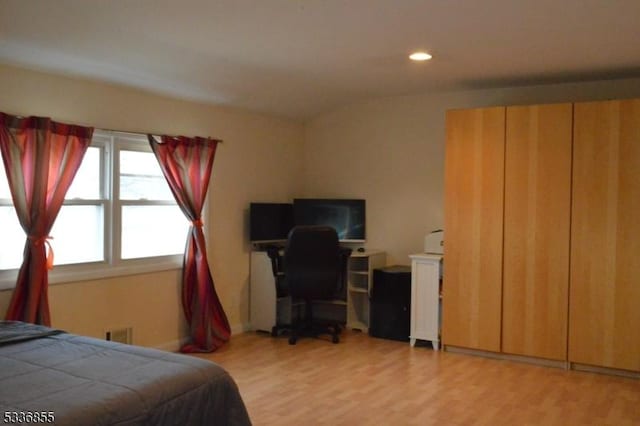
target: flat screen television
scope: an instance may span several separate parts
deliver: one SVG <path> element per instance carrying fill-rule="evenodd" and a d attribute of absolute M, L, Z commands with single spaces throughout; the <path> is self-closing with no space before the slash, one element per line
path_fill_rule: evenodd
<path fill-rule="evenodd" d="M 249 236 L 252 243 L 272 242 L 286 240 L 289 232 L 294 225 L 293 216 L 293 205 L 289 203 L 250 203 L 249 215 L 250 229 Z"/>
<path fill-rule="evenodd" d="M 366 235 L 366 202 L 362 199 L 314 199 L 303 198 L 294 200 L 293 204 L 294 220 L 295 225 L 327 225 L 333 227 L 336 231 L 341 242 L 364 242 Z"/>

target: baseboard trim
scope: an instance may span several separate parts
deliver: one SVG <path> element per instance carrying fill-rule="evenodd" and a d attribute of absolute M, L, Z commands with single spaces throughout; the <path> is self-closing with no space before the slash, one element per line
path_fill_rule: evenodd
<path fill-rule="evenodd" d="M 640 372 L 636 372 L 632 371 L 606 367 L 593 366 L 584 364 L 575 363 L 571 363 L 571 369 L 577 371 L 587 372 L 601 374 L 612 375 L 636 379 L 640 379 Z"/>
<path fill-rule="evenodd" d="M 183 337 L 183 338 L 163 343 L 164 344 L 154 346 L 155 349 L 157 349 L 170 352 L 178 352 L 181 346 L 187 343 L 187 337 Z"/>
<path fill-rule="evenodd" d="M 494 359 L 519 362 L 548 367 L 558 368 L 577 371 L 618 376 L 635 379 L 640 379 L 640 372 L 619 369 L 607 367 L 595 366 L 583 364 L 560 360 L 552 360 L 540 358 L 516 355 L 493 352 L 445 345 L 444 350 L 448 352 L 482 357 Z"/>
<path fill-rule="evenodd" d="M 499 353 L 474 349 L 464 348 L 453 346 L 445 345 L 444 350 L 448 352 L 479 356 L 499 360 L 511 361 L 525 363 L 547 367 L 565 369 L 569 369 L 569 363 L 561 360 L 554 360 L 510 354 Z"/>
<path fill-rule="evenodd" d="M 187 335 L 182 338 L 166 342 L 158 345 L 154 345 L 154 348 L 157 349 L 170 352 L 178 352 L 181 347 L 188 342 L 189 339 Z M 249 324 L 243 324 L 238 324 L 231 326 L 231 335 L 244 333 L 245 332 L 251 330 Z"/>
<path fill-rule="evenodd" d="M 232 326 L 231 327 L 231 333 L 232 337 L 235 334 L 239 334 L 252 330 L 252 329 L 249 323 L 242 323 L 240 324 L 236 324 Z"/>

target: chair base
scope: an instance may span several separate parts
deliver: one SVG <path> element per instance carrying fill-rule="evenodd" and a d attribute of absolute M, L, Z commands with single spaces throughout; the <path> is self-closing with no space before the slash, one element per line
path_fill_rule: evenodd
<path fill-rule="evenodd" d="M 327 335 L 331 336 L 331 340 L 334 344 L 339 343 L 339 336 L 343 328 L 343 324 L 338 321 L 314 320 L 312 313 L 312 305 L 313 301 L 308 301 L 298 300 L 292 304 L 298 308 L 295 313 L 292 312 L 291 323 L 279 323 L 273 326 L 271 330 L 271 337 L 278 337 L 279 335 L 289 333 L 289 345 L 295 345 L 300 337 L 310 337 L 317 338 L 322 335 Z"/>
<path fill-rule="evenodd" d="M 338 323 L 334 322 L 315 322 L 309 323 L 307 320 L 302 323 L 296 324 L 291 328 L 291 334 L 289 337 L 289 345 L 295 345 L 299 337 L 310 337 L 317 338 L 321 335 L 327 335 L 331 336 L 331 341 L 335 344 L 339 343 L 339 336 L 342 330 L 342 326 Z"/>

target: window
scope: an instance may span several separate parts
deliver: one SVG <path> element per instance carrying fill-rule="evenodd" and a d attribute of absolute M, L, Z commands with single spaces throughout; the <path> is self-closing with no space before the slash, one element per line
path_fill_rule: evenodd
<path fill-rule="evenodd" d="M 177 205 L 145 136 L 96 130 L 51 232 L 55 268 L 50 274 L 50 282 L 87 279 L 98 277 L 180 267 L 189 225 L 188 221 Z M 17 270 L 21 265 L 25 236 L 14 210 L 3 164 L 0 160 L 0 234 L 3 238 L 0 247 L 0 289 L 14 286 Z"/>
<path fill-rule="evenodd" d="M 122 259 L 130 259 L 161 256 L 183 253 L 189 224 L 187 220 L 176 203 L 154 155 L 145 140 L 144 151 L 136 140 L 127 143 L 123 140 L 118 150 L 118 184 L 119 194 L 117 204 L 121 227 L 119 234 L 121 246 L 120 254 Z"/>

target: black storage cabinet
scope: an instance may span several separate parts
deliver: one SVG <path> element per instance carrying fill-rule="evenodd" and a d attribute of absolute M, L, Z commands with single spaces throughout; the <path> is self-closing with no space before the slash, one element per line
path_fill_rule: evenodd
<path fill-rule="evenodd" d="M 403 341 L 409 341 L 410 325 L 411 295 L 411 270 L 410 266 L 396 265 L 378 269 L 374 269 L 372 289 L 370 299 L 370 320 L 369 335 L 375 337 Z"/>

